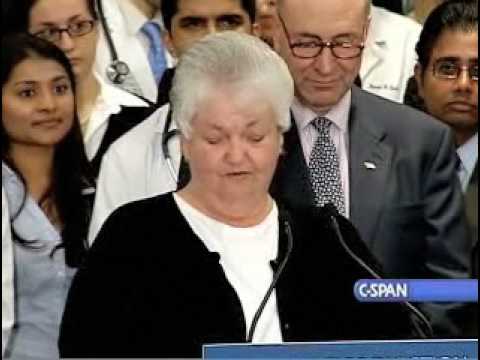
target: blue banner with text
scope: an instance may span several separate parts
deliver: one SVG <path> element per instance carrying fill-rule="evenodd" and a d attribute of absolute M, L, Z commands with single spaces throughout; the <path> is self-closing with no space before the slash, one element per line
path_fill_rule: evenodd
<path fill-rule="evenodd" d="M 412 302 L 463 302 L 474 303 L 478 302 L 478 280 L 375 280 L 370 279 L 366 280 L 360 280 L 355 284 L 354 293 L 357 300 L 361 302 L 403 302 L 407 301 Z"/>
<path fill-rule="evenodd" d="M 269 345 L 213 345 L 204 347 L 204 359 L 329 359 L 340 360 L 351 359 L 419 359 L 424 360 L 445 359 L 478 359 L 478 340 L 474 341 L 388 341 L 366 342 L 340 342 Z"/>

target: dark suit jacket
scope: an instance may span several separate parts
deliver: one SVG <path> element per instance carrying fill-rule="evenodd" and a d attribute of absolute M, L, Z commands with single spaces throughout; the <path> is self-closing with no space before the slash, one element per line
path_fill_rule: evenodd
<path fill-rule="evenodd" d="M 387 276 L 414 278 L 424 278 L 467 277 L 469 264 L 469 243 L 461 189 L 455 171 L 456 160 L 454 147 L 449 129 L 426 115 L 410 108 L 387 101 L 353 87 L 352 106 L 350 118 L 350 156 L 349 160 L 350 182 L 350 219 L 359 231 L 362 238 L 383 266 Z M 272 188 L 274 196 L 293 208 L 300 208 L 314 205 L 313 191 L 310 184 L 307 165 L 304 158 L 297 129 L 293 120 L 293 127 L 285 136 L 285 153 L 280 161 Z M 364 162 L 373 162 L 377 167 L 374 171 L 365 167 Z"/>
<path fill-rule="evenodd" d="M 478 228 L 478 163 L 477 163 L 468 188 L 465 199 L 467 215 L 472 235 L 472 245 L 471 268 L 471 274 L 472 278 L 477 279 L 479 278 L 479 257 Z M 478 304 L 474 304 L 471 309 L 471 313 L 468 314 L 465 320 L 469 324 L 465 335 L 469 338 L 478 338 L 479 331 Z"/>
<path fill-rule="evenodd" d="M 350 141 L 349 169 L 350 173 L 350 219 L 356 227 L 365 243 L 382 265 L 387 277 L 402 278 L 447 278 L 468 277 L 470 258 L 470 242 L 468 234 L 462 193 L 455 169 L 456 155 L 451 132 L 446 126 L 421 112 L 383 99 L 354 87 L 352 91 L 352 105 L 349 123 Z M 272 187 L 272 192 L 276 198 L 294 208 L 314 205 L 314 198 L 297 128 L 293 120 L 293 128 L 286 134 L 284 147 L 286 152 L 280 161 Z M 376 170 L 366 169 L 364 162 L 370 162 L 376 165 Z"/>
<path fill-rule="evenodd" d="M 465 202 L 466 210 L 469 226 L 471 231 L 472 241 L 471 240 L 472 249 L 477 249 L 474 252 L 474 259 L 472 259 L 472 274 L 478 278 L 478 162 L 476 165 L 465 196 Z"/>
<path fill-rule="evenodd" d="M 239 298 L 227 279 L 219 262 L 220 256 L 208 250 L 190 227 L 178 208 L 171 193 L 127 205 L 114 212 L 104 225 L 91 250 L 85 266 L 79 270 L 70 290 L 64 315 L 59 342 L 61 357 L 200 357 L 202 344 L 244 342 L 248 331 Z M 370 277 L 345 251 L 332 231 L 322 211 L 295 214 L 289 221 L 293 235 L 293 252 L 276 288 L 277 304 L 284 341 L 303 341 L 408 338 L 413 333 L 409 317 L 402 306 L 395 304 L 361 304 L 353 298 L 353 287 L 357 279 Z M 373 259 L 349 222 L 341 217 L 339 221 L 342 233 L 354 252 L 373 266 Z M 287 242 L 284 227 L 285 218 L 281 215 L 279 225 L 279 255 L 277 261 L 272 262 L 272 268 L 276 269 L 286 253 Z"/>

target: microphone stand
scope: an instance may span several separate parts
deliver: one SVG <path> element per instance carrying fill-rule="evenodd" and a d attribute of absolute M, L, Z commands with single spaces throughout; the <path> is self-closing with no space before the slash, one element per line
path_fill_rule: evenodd
<path fill-rule="evenodd" d="M 252 343 L 254 334 L 260 318 L 277 284 L 284 269 L 287 264 L 293 250 L 293 237 L 291 227 L 289 221 L 289 214 L 285 211 L 284 227 L 287 237 L 288 245 L 286 254 L 280 265 L 274 275 L 271 283 L 260 305 L 255 314 L 246 339 L 247 343 Z"/>
<path fill-rule="evenodd" d="M 358 256 L 353 252 L 346 242 L 342 234 L 336 217 L 339 216 L 337 209 L 333 204 L 329 203 L 324 207 L 327 212 L 332 227 L 336 235 L 342 246 L 349 256 L 371 275 L 375 279 L 381 280 L 384 278 L 367 264 Z M 423 324 L 425 331 L 423 331 L 415 321 L 413 324 L 421 337 L 425 339 L 434 337 L 434 332 L 430 323 L 423 313 L 410 302 L 406 301 L 401 303 L 410 312 Z"/>

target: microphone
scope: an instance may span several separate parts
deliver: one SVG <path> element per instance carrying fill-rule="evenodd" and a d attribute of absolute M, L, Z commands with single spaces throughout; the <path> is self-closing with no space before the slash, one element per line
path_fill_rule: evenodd
<path fill-rule="evenodd" d="M 272 281 L 260 305 L 255 314 L 247 336 L 246 343 L 252 343 L 254 334 L 260 318 L 279 280 L 282 273 L 287 264 L 293 250 L 293 236 L 291 226 L 291 219 L 290 215 L 288 211 L 284 209 L 279 209 L 279 215 L 280 220 L 283 224 L 285 232 L 287 236 L 287 251 L 285 256 L 278 268 L 274 274 Z"/>
<path fill-rule="evenodd" d="M 365 270 L 374 278 L 380 280 L 384 279 L 382 275 L 381 275 L 358 256 L 350 247 L 345 240 L 341 232 L 337 219 L 340 215 L 335 205 L 328 203 L 322 208 L 325 212 L 330 221 L 330 224 L 336 236 L 343 248 L 349 256 Z M 410 302 L 407 301 L 400 303 L 420 321 L 424 328 L 425 329 L 419 328 L 420 325 L 413 321 L 415 328 L 422 338 L 426 339 L 434 337 L 434 331 L 429 321 L 421 311 Z"/>

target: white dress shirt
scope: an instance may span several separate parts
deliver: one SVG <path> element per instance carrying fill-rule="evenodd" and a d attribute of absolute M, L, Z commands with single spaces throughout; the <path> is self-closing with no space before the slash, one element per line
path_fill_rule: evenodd
<path fill-rule="evenodd" d="M 235 290 L 241 302 L 246 322 L 247 333 L 252 323 L 253 318 L 263 299 L 273 279 L 273 272 L 269 261 L 276 260 L 278 251 L 278 208 L 274 205 L 268 216 L 258 225 L 247 228 L 237 228 L 222 223 L 207 216 L 190 205 L 179 196 L 174 193 L 174 198 L 181 212 L 195 233 L 203 242 L 210 252 L 217 252 L 220 256 L 220 263 L 228 280 Z M 282 337 L 275 292 L 274 290 L 269 299 L 256 328 L 253 339 L 253 343 L 282 343 Z"/>
<path fill-rule="evenodd" d="M 93 159 L 99 148 L 107 129 L 110 116 L 114 114 L 118 114 L 121 110 L 121 106 L 142 107 L 147 107 L 148 105 L 141 99 L 123 90 L 117 88 L 107 83 L 98 76 L 96 76 L 100 86 L 100 93 L 96 100 L 96 101 L 85 129 L 83 133 L 86 153 L 89 160 Z M 83 122 L 81 118 L 81 123 Z"/>
<path fill-rule="evenodd" d="M 150 48 L 150 44 L 149 40 L 145 34 L 141 30 L 146 22 L 151 21 L 157 23 L 159 27 L 163 32 L 164 28 L 164 25 L 161 13 L 157 12 L 152 19 L 148 19 L 132 2 L 131 0 L 125 0 L 123 1 L 119 1 L 118 5 L 123 16 L 125 21 L 125 25 L 126 29 L 130 34 L 135 36 L 139 40 L 143 47 L 145 52 L 148 54 Z"/>
<path fill-rule="evenodd" d="M 13 259 L 10 217 L 8 209 L 8 204 L 3 186 L 2 184 L 2 358 L 3 358 L 5 351 L 13 325 L 14 319 L 14 295 L 13 272 Z"/>
<path fill-rule="evenodd" d="M 329 119 L 332 123 L 330 130 L 330 136 L 336 148 L 339 161 L 341 181 L 345 199 L 345 206 L 347 217 L 349 216 L 350 203 L 349 170 L 349 119 L 351 103 L 351 90 L 327 113 L 320 115 Z M 318 136 L 318 131 L 312 123 L 312 121 L 321 116 L 305 106 L 296 98 L 292 106 L 292 110 L 299 135 L 306 163 L 308 167 L 310 156 Z"/>
<path fill-rule="evenodd" d="M 477 167 L 478 160 L 478 132 L 472 137 L 467 142 L 457 149 L 457 153 L 459 157 L 461 163 L 458 172 L 459 177 L 461 184 L 464 194 L 467 190 L 476 165 Z"/>
<path fill-rule="evenodd" d="M 371 23 L 365 49 L 363 55 L 360 76 L 362 80 L 362 86 L 364 90 L 402 104 L 408 80 L 414 73 L 414 68 L 417 61 L 417 56 L 415 50 L 422 28 L 418 23 L 411 19 L 379 7 L 372 6 L 371 15 Z"/>
<path fill-rule="evenodd" d="M 161 29 L 164 29 L 163 20 L 161 14 L 157 13 L 153 19 L 149 19 L 133 4 L 131 0 L 103 0 L 103 4 L 104 10 L 111 36 L 120 60 L 124 62 L 129 66 L 131 73 L 127 78 L 125 82 L 116 86 L 137 94 L 153 102 L 157 100 L 158 87 L 151 69 L 148 57 L 150 46 L 148 38 L 141 30 L 144 24 L 149 21 L 154 21 L 158 23 Z M 112 61 L 111 55 L 105 35 L 102 30 L 98 41 L 96 58 L 95 69 L 106 81 L 110 83 L 106 75 L 106 70 Z M 173 67 L 175 63 L 174 59 L 166 50 L 167 67 Z"/>

